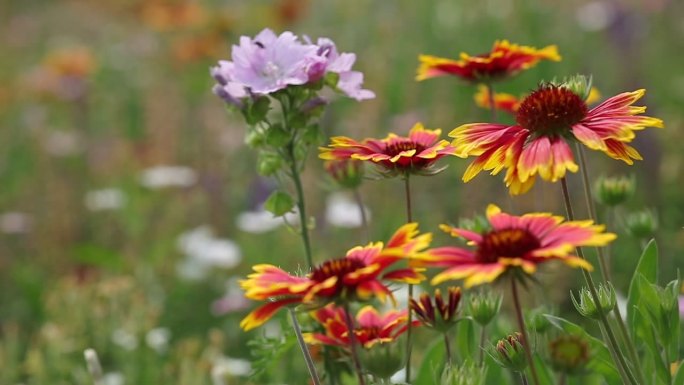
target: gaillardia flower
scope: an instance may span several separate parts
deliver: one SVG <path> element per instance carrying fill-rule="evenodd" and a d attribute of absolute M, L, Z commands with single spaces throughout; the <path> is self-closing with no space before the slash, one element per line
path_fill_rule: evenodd
<path fill-rule="evenodd" d="M 356 324 L 354 328 L 354 333 L 360 346 L 366 349 L 371 349 L 374 345 L 392 342 L 407 330 L 408 310 L 391 310 L 384 314 L 380 314 L 376 309 L 369 305 L 362 308 L 356 315 Z M 314 319 L 324 326 L 325 334 L 315 333 L 309 333 L 304 336 L 307 342 L 313 344 L 319 343 L 349 349 L 351 344 L 345 319 L 346 313 L 343 308 L 331 304 L 312 313 Z M 418 321 L 414 321 L 414 326 L 420 325 Z"/>
<path fill-rule="evenodd" d="M 445 301 L 439 288 L 434 291 L 434 303 L 427 293 L 422 293 L 418 302 L 412 298 L 410 300 L 410 308 L 416 315 L 419 320 L 426 326 L 441 332 L 445 333 L 458 322 L 458 307 L 461 297 L 461 291 L 460 287 L 448 287 L 448 296 Z"/>
<path fill-rule="evenodd" d="M 425 129 L 421 123 L 416 123 L 409 133 L 408 137 L 401 137 L 391 133 L 385 139 L 365 139 L 361 143 L 345 136 L 332 137 L 330 147 L 321 147 L 319 157 L 326 160 L 343 159 L 355 159 L 373 162 L 390 175 L 398 174 L 405 175 L 412 173 L 425 174 L 431 174 L 441 171 L 432 167 L 438 159 L 444 156 L 455 154 L 455 149 L 448 141 L 439 139 L 441 133 L 440 129 Z"/>
<path fill-rule="evenodd" d="M 254 266 L 254 273 L 240 283 L 246 297 L 253 300 L 268 301 L 268 303 L 255 310 L 242 320 L 241 327 L 246 330 L 259 326 L 268 320 L 283 306 L 302 304 L 317 307 L 338 301 L 367 300 L 374 296 L 383 301 L 388 297 L 394 299 L 391 291 L 382 281 L 389 281 L 416 284 L 425 278 L 420 272 L 420 268 L 408 266 L 390 270 L 397 262 L 414 258 L 429 246 L 432 237 L 430 233 L 419 234 L 417 223 L 410 223 L 400 227 L 385 246 L 382 242 L 370 243 L 364 247 L 359 246 L 349 250 L 345 257 L 326 261 L 313 269 L 313 271 L 304 277 L 294 276 L 272 265 L 264 264 Z"/>
<path fill-rule="evenodd" d="M 475 156 L 476 160 L 467 168 L 462 180 L 467 182 L 483 170 L 490 170 L 493 176 L 506 167 L 507 173 L 504 180 L 511 194 L 522 194 L 533 186 L 537 174 L 547 181 L 556 182 L 565 176 L 567 170 L 575 173 L 578 169 L 569 144 L 576 139 L 591 149 L 602 151 L 612 158 L 621 160 L 631 165 L 634 159 L 642 159 L 637 150 L 627 144 L 635 138 L 635 131 L 650 127 L 664 127 L 661 119 L 645 116 L 636 116 L 646 111 L 645 107 L 631 106 L 644 95 L 645 90 L 623 93 L 608 99 L 590 110 L 586 102 L 574 92 L 562 85 L 543 84 L 522 101 L 516 113 L 516 124 L 475 123 L 463 125 L 453 130 L 449 136 L 455 139 L 452 143 L 459 157 Z"/>
<path fill-rule="evenodd" d="M 517 216 L 504 213 L 496 206 L 492 204 L 487 207 L 487 218 L 492 230 L 479 233 L 442 224 L 441 228 L 453 236 L 465 238 L 475 248 L 448 247 L 434 248 L 423 254 L 417 261 L 419 265 L 442 267 L 446 268 L 432 279 L 432 284 L 436 285 L 448 280 L 465 279 L 464 284 L 466 288 L 493 281 L 506 272 L 513 272 L 525 275 L 531 275 L 537 271 L 537 265 L 554 260 L 558 260 L 570 266 L 591 270 L 592 266 L 585 260 L 573 255 L 575 248 L 581 246 L 602 246 L 616 238 L 615 234 L 603 232 L 604 226 L 594 225 L 592 221 L 575 221 L 563 222 L 563 218 L 546 213 L 533 213 Z"/>
<path fill-rule="evenodd" d="M 470 82 L 489 82 L 513 76 L 523 70 L 533 67 L 541 60 L 561 61 L 556 45 L 551 45 L 539 50 L 533 47 L 512 44 L 505 40 L 495 42 L 491 51 L 482 55 L 471 56 L 466 53 L 461 53 L 459 60 L 423 55 L 419 55 L 420 65 L 417 72 L 416 80 L 423 80 L 439 76 L 453 75 Z"/>

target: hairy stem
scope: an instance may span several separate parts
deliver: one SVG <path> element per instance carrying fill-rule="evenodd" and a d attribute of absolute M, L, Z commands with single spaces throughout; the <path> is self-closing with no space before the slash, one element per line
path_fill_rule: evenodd
<path fill-rule="evenodd" d="M 494 89 L 493 85 L 489 82 L 485 84 L 487 90 L 488 96 L 488 100 L 490 107 L 493 122 L 497 122 L 497 113 L 495 101 Z"/>
<path fill-rule="evenodd" d="M 307 346 L 304 340 L 294 309 L 289 309 L 290 314 L 293 325 L 293 328 L 295 332 L 299 346 L 303 353 L 307 368 L 311 377 L 312 381 L 314 385 L 321 385 L 320 380 L 314 363 Z"/>
<path fill-rule="evenodd" d="M 411 364 L 412 342 L 412 312 L 409 307 L 408 316 L 406 347 L 406 359 L 405 382 L 410 384 L 411 376 Z M 411 193 L 410 192 L 410 181 L 408 173 L 404 178 L 405 184 L 406 212 L 407 216 L 407 224 L 412 222 Z M 410 304 L 410 301 L 413 297 L 413 285 L 409 283 L 408 292 L 407 304 Z"/>
<path fill-rule="evenodd" d="M 484 353 L 485 349 L 484 348 L 485 344 L 486 332 L 486 325 L 482 325 L 481 327 L 480 340 L 479 365 L 481 368 L 484 364 Z"/>
<path fill-rule="evenodd" d="M 599 306 L 600 302 L 595 284 L 591 275 L 588 271 L 581 269 L 584 278 L 589 288 L 592 299 L 597 306 L 596 307 L 599 315 L 599 319 L 601 326 L 605 331 L 608 341 L 608 347 L 616 361 L 616 365 L 621 366 L 624 370 L 620 371 L 623 376 L 623 382 L 626 384 L 632 384 L 637 385 L 631 372 L 629 367 L 626 363 L 623 355 L 620 351 L 615 335 L 602 308 Z M 566 179 L 562 177 L 561 181 L 561 185 L 565 206 L 569 222 L 575 220 Z M 579 257 L 586 260 L 582 247 L 577 247 L 576 250 Z"/>
<path fill-rule="evenodd" d="M 360 385 L 365 385 L 365 377 L 364 379 L 361 363 L 358 356 L 357 347 L 357 340 L 356 335 L 354 332 L 355 328 L 350 309 L 349 304 L 345 303 L 344 307 L 345 313 L 345 320 L 348 332 L 350 343 L 350 347 L 352 359 L 358 379 Z"/>
<path fill-rule="evenodd" d="M 531 350 L 531 341 L 528 337 L 523 316 L 517 288 L 516 280 L 515 277 L 511 277 L 511 287 L 516 313 L 517 322 L 523 337 L 523 345 L 534 384 L 536 385 L 540 385 Z"/>
<path fill-rule="evenodd" d="M 288 146 L 288 151 L 291 175 L 297 194 L 297 204 L 300 220 L 301 231 L 300 232 L 304 246 L 306 258 L 309 270 L 313 268 L 313 261 L 309 235 L 308 222 L 305 207 L 305 203 L 303 189 L 301 181 L 299 168 L 296 161 L 294 151 L 294 143 L 290 143 Z"/>
<path fill-rule="evenodd" d="M 448 333 L 444 333 L 444 341 L 446 353 L 447 361 L 447 365 L 451 365 L 452 363 L 452 356 L 450 344 L 449 340 Z"/>

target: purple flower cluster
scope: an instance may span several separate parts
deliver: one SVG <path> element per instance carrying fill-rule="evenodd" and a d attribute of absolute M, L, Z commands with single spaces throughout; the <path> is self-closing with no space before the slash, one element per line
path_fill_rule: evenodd
<path fill-rule="evenodd" d="M 211 68 L 211 74 L 218 83 L 213 87 L 213 92 L 230 104 L 242 107 L 244 98 L 250 95 L 267 95 L 293 85 L 303 85 L 318 81 L 328 73 L 337 73 L 339 77 L 336 88 L 349 97 L 359 100 L 374 98 L 375 94 L 371 91 L 362 89 L 363 73 L 350 70 L 357 57 L 352 53 L 338 53 L 335 44 L 330 39 L 320 38 L 315 45 L 307 37 L 303 41 L 291 32 L 284 32 L 278 36 L 269 29 L 265 29 L 253 38 L 242 36 L 238 45 L 232 47 L 232 61 L 220 61 L 218 66 Z"/>

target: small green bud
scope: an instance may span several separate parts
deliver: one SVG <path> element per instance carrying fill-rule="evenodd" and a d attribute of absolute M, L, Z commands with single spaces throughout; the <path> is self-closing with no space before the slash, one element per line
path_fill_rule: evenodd
<path fill-rule="evenodd" d="M 443 372 L 442 372 L 440 384 L 443 385 L 481 385 L 485 382 L 487 371 L 487 367 L 485 366 L 480 367 L 470 361 L 466 361 L 462 365 L 458 366 L 446 365 Z"/>
<path fill-rule="evenodd" d="M 642 210 L 630 213 L 624 218 L 624 225 L 627 232 L 630 235 L 640 239 L 646 239 L 652 237 L 658 228 L 658 219 L 656 213 L 650 209 L 644 209 Z"/>
<path fill-rule="evenodd" d="M 265 176 L 269 176 L 274 174 L 280 170 L 282 166 L 282 159 L 276 154 L 265 152 L 260 152 L 257 164 L 257 171 L 260 175 Z"/>
<path fill-rule="evenodd" d="M 526 315 L 526 325 L 532 330 L 540 334 L 545 332 L 550 328 L 551 324 L 545 315 L 551 312 L 546 306 L 541 306 L 529 311 Z"/>
<path fill-rule="evenodd" d="M 549 344 L 549 361 L 554 370 L 567 374 L 581 374 L 585 370 L 590 359 L 590 350 L 588 342 L 581 337 L 576 335 L 562 335 L 552 340 Z"/>
<path fill-rule="evenodd" d="M 593 80 L 591 76 L 580 75 L 578 74 L 573 76 L 564 78 L 560 81 L 553 79 L 550 83 L 558 86 L 566 88 L 571 91 L 577 95 L 583 100 L 587 100 L 592 88 L 592 84 Z"/>
<path fill-rule="evenodd" d="M 265 137 L 264 133 L 257 129 L 250 129 L 247 133 L 245 138 L 245 142 L 249 147 L 253 148 L 257 148 L 265 144 Z"/>
<path fill-rule="evenodd" d="M 528 365 L 527 358 L 525 352 L 525 342 L 521 333 L 517 332 L 498 341 L 493 350 L 490 354 L 495 361 L 502 367 L 518 372 L 524 371 Z"/>
<path fill-rule="evenodd" d="M 343 160 L 329 160 L 324 163 L 324 167 L 327 173 L 331 176 L 333 180 L 343 188 L 354 189 L 360 185 L 363 181 L 364 173 L 364 166 L 362 161 L 351 159 L 345 159 Z"/>
<path fill-rule="evenodd" d="M 499 293 L 495 293 L 491 291 L 484 291 L 470 296 L 468 303 L 468 312 L 480 326 L 487 326 L 499 312 L 502 301 L 502 295 Z"/>
<path fill-rule="evenodd" d="M 617 303 L 617 297 L 614 288 L 609 282 L 605 284 L 599 284 L 597 288 L 597 293 L 599 301 L 599 306 L 597 306 L 592 296 L 591 292 L 588 288 L 584 287 L 579 291 L 579 299 L 578 301 L 571 292 L 571 299 L 575 307 L 580 314 L 586 317 L 594 319 L 601 319 L 599 308 L 605 316 L 610 313 L 615 307 Z"/>
<path fill-rule="evenodd" d="M 619 205 L 623 203 L 633 196 L 636 188 L 636 182 L 634 176 L 627 177 L 623 176 L 618 177 L 600 177 L 595 184 L 595 200 L 599 203 L 611 207 Z"/>
<path fill-rule="evenodd" d="M 361 349 L 360 354 L 361 361 L 364 363 L 364 368 L 375 377 L 387 380 L 404 366 L 403 350 L 398 348 L 397 343 L 378 343 L 369 348 Z"/>

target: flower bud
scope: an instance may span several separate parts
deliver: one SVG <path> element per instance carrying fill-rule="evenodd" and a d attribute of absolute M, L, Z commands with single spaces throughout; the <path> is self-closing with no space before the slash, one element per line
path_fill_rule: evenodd
<path fill-rule="evenodd" d="M 644 210 L 633 212 L 626 216 L 624 222 L 627 233 L 637 238 L 644 239 L 652 237 L 658 227 L 658 219 L 656 213 L 650 209 L 644 209 Z"/>
<path fill-rule="evenodd" d="M 578 74 L 573 76 L 565 78 L 561 81 L 557 81 L 556 79 L 552 80 L 551 83 L 558 86 L 564 87 L 571 91 L 577 95 L 583 100 L 587 100 L 591 92 L 592 86 L 592 77 L 590 76 L 580 75 Z"/>
<path fill-rule="evenodd" d="M 421 294 L 419 301 L 410 298 L 410 307 L 420 321 L 426 326 L 434 329 L 444 334 L 459 321 L 458 315 L 458 307 L 461 297 L 461 291 L 460 287 L 449 287 L 447 301 L 444 301 L 440 289 L 436 289 L 434 295 L 434 305 L 430 296 L 426 293 Z"/>
<path fill-rule="evenodd" d="M 502 301 L 502 297 L 501 294 L 489 291 L 485 291 L 474 295 L 470 296 L 468 304 L 468 312 L 480 326 L 487 326 L 498 313 L 500 309 Z"/>
<path fill-rule="evenodd" d="M 548 308 L 544 306 L 541 306 L 530 311 L 526 315 L 526 325 L 532 330 L 536 332 L 541 334 L 548 330 L 551 325 L 550 321 L 544 316 L 550 312 Z"/>
<path fill-rule="evenodd" d="M 491 354 L 493 359 L 501 366 L 514 371 L 521 372 L 525 370 L 528 364 L 528 363 L 524 349 L 525 342 L 521 333 L 517 332 L 498 341 Z"/>
<path fill-rule="evenodd" d="M 364 170 L 363 162 L 352 159 L 345 159 L 343 160 L 329 160 L 324 163 L 324 167 L 326 171 L 335 181 L 339 185 L 344 188 L 353 189 L 359 186 L 363 182 Z"/>
<path fill-rule="evenodd" d="M 595 184 L 595 200 L 599 203 L 611 207 L 619 205 L 623 203 L 633 196 L 636 188 L 636 182 L 634 176 L 627 177 L 621 176 L 619 177 L 600 177 Z"/>
<path fill-rule="evenodd" d="M 366 370 L 374 376 L 383 379 L 388 379 L 404 366 L 403 350 L 399 348 L 398 344 L 394 343 L 378 343 L 369 348 L 360 349 L 360 356 Z"/>
<path fill-rule="evenodd" d="M 587 341 L 581 337 L 576 335 L 562 335 L 552 340 L 549 344 L 549 361 L 554 370 L 567 374 L 580 374 L 585 370 L 590 358 L 590 349 Z"/>
<path fill-rule="evenodd" d="M 584 286 L 579 293 L 579 299 L 578 301 L 571 292 L 571 299 L 575 307 L 580 314 L 586 317 L 594 319 L 601 319 L 599 308 L 605 316 L 614 309 L 617 303 L 616 293 L 611 283 L 604 284 L 599 284 L 597 288 L 597 293 L 599 301 L 599 305 L 596 304 L 590 290 Z"/>
<path fill-rule="evenodd" d="M 484 384 L 486 378 L 487 370 L 486 366 L 479 367 L 472 362 L 466 361 L 463 365 L 457 366 L 447 365 L 442 373 L 440 384 L 443 385 L 480 385 Z"/>

